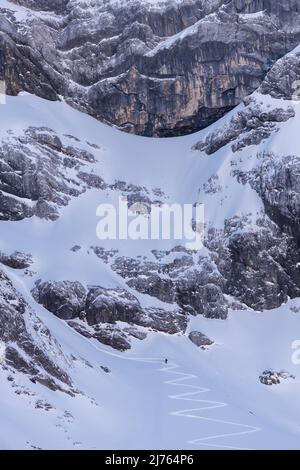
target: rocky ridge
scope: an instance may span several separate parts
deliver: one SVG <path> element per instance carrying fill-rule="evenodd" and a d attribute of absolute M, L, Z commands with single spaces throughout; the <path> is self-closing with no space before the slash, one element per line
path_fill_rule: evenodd
<path fill-rule="evenodd" d="M 26 301 L 23 296 L 19 293 L 6 274 L 1 269 L 0 276 L 0 312 L 1 316 L 0 333 L 0 340 L 5 346 L 5 355 L 1 365 L 5 368 L 7 374 L 12 373 L 16 370 L 30 376 L 32 381 L 37 382 L 53 390 L 58 390 L 74 394 L 74 390 L 72 386 L 72 382 L 66 371 L 70 365 L 67 358 L 57 342 Z M 54 353 L 56 357 L 55 362 L 53 358 Z"/>

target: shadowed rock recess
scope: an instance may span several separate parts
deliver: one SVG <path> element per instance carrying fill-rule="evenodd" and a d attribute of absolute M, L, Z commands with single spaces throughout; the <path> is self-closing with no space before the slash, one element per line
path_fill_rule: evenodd
<path fill-rule="evenodd" d="M 99 1 L 60 0 L 48 2 L 44 0 L 13 0 L 16 4 L 28 7 L 31 12 L 26 19 L 16 20 L 9 10 L 2 10 L 0 18 L 0 79 L 5 79 L 10 95 L 25 90 L 51 100 L 59 99 L 60 94 L 73 106 L 125 131 L 146 136 L 171 136 L 187 134 L 203 128 L 215 121 L 239 103 L 259 86 L 272 65 L 300 42 L 300 0 L 184 0 L 178 3 L 170 0 L 163 5 L 135 0 L 123 1 Z"/>

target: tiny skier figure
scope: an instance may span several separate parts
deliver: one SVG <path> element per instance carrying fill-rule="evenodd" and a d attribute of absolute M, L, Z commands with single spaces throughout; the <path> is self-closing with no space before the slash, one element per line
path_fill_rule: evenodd
<path fill-rule="evenodd" d="M 166 357 L 165 362 L 165 364 L 168 364 L 168 359 Z"/>

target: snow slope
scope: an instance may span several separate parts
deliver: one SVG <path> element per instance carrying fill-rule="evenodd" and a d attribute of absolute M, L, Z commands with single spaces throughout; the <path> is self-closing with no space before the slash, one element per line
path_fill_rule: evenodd
<path fill-rule="evenodd" d="M 87 340 L 35 302 L 29 293 L 37 279 L 78 280 L 88 284 L 100 284 L 107 287 L 124 286 L 124 281 L 100 261 L 85 251 L 76 255 L 69 249 L 77 243 L 86 248 L 99 242 L 96 237 L 96 209 L 99 203 L 115 201 L 117 194 L 111 191 L 100 191 L 95 189 L 73 199 L 68 206 L 60 210 L 60 218 L 55 222 L 34 218 L 16 222 L 1 222 L 1 250 L 8 252 L 19 250 L 33 255 L 32 278 L 22 272 L 4 267 L 6 273 L 58 342 L 67 359 L 66 368 L 78 392 L 74 397 L 59 391 L 53 392 L 39 384 L 33 384 L 25 375 L 16 372 L 11 383 L 4 368 L 1 372 L 0 415 L 1 419 L 0 448 L 91 449 L 140 448 L 155 449 L 299 448 L 300 398 L 299 366 L 292 364 L 292 344 L 300 327 L 300 316 L 289 308 L 300 306 L 297 299 L 273 311 L 261 313 L 250 311 L 231 311 L 227 321 L 192 318 L 188 330 L 200 330 L 216 342 L 209 350 L 198 349 L 182 334 L 172 336 L 151 331 L 145 341 L 134 340 L 132 350 L 121 354 L 93 340 Z M 255 191 L 238 183 L 231 173 L 232 150 L 229 145 L 211 156 L 192 150 L 193 146 L 214 128 L 183 138 L 153 140 L 127 135 L 108 127 L 60 102 L 49 102 L 24 94 L 17 97 L 8 97 L 6 106 L 0 106 L 1 138 L 11 129 L 18 136 L 29 126 L 45 126 L 54 130 L 66 142 L 72 134 L 81 140 L 80 146 L 90 150 L 89 142 L 96 143 L 94 172 L 110 182 L 120 179 L 137 185 L 163 189 L 169 202 L 205 202 L 207 226 L 222 227 L 225 219 L 234 215 L 262 211 L 262 203 Z M 296 117 L 281 126 L 263 146 L 286 154 L 299 152 L 296 139 L 300 121 L 299 105 L 295 103 Z M 169 249 L 173 242 L 148 242 L 114 242 L 121 253 L 134 256 L 149 254 L 153 248 Z M 286 369 L 297 377 L 283 382 L 278 386 L 268 387 L 259 383 L 258 376 L 267 368 Z M 199 193 L 199 188 L 217 172 L 222 192 Z M 249 147 L 239 157 L 242 168 L 254 164 L 250 159 L 253 148 Z M 158 305 L 159 300 L 140 294 L 139 299 L 146 305 Z M 233 112 L 217 123 L 222 126 L 232 117 Z M 164 357 L 170 358 L 169 366 L 163 366 Z M 110 367 L 111 373 L 105 373 L 100 366 Z M 107 249 L 115 246 L 107 241 Z"/>
<path fill-rule="evenodd" d="M 214 321 L 197 318 L 191 326 L 207 333 L 216 341 L 216 347 L 207 351 L 198 350 L 183 336 L 171 336 L 155 333 L 150 334 L 146 341 L 135 345 L 132 353 L 118 354 L 107 348 L 84 339 L 59 320 L 40 308 L 38 313 L 61 345 L 66 354 L 73 357 L 70 370 L 72 378 L 83 394 L 72 398 L 60 392 L 53 393 L 38 385 L 33 385 L 20 374 L 17 378 L 18 390 L 30 390 L 31 396 L 15 394 L 6 380 L 2 381 L 3 386 L 0 400 L 1 418 L 5 432 L 1 436 L 1 448 L 54 448 L 113 449 L 119 448 L 134 449 L 195 449 L 199 448 L 234 449 L 279 449 L 294 449 L 299 447 L 299 379 L 288 381 L 278 388 L 266 387 L 258 382 L 257 375 L 266 367 L 272 366 L 289 369 L 297 375 L 298 368 L 291 365 L 291 343 L 299 326 L 299 318 L 287 307 L 263 315 L 255 313 L 233 312 L 227 322 Z M 52 407 L 48 410 L 35 408 L 38 402 L 48 402 Z M 112 374 L 104 374 L 99 365 L 109 366 Z M 168 357 L 171 361 L 168 367 L 163 366 L 163 357 Z M 175 372 L 183 375 L 173 377 Z"/>

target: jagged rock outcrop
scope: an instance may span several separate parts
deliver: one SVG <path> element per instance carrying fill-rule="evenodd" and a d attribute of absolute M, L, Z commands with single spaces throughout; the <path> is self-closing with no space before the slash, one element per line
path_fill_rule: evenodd
<path fill-rule="evenodd" d="M 300 100 L 300 52 L 297 47 L 294 53 L 289 54 L 277 61 L 267 74 L 257 92 L 243 100 L 242 106 L 224 126 L 220 127 L 206 135 L 204 140 L 194 146 L 195 150 L 205 151 L 209 155 L 213 154 L 227 145 L 231 143 L 231 151 L 237 152 L 249 146 L 253 145 L 257 146 L 273 134 L 279 130 L 279 124 L 288 121 L 295 116 L 295 110 L 293 106 L 289 104 L 291 100 L 296 101 Z"/>
<path fill-rule="evenodd" d="M 238 179 L 240 179 L 244 184 L 249 183 L 253 189 L 255 189 L 263 201 L 266 212 L 273 221 L 285 232 L 292 236 L 299 247 L 300 241 L 299 233 L 300 223 L 300 180 L 299 176 L 300 166 L 300 160 L 298 156 L 293 155 L 281 156 L 271 153 L 266 152 L 257 156 L 257 165 L 252 171 L 246 172 L 241 171 L 236 173 Z"/>
<path fill-rule="evenodd" d="M 244 220 L 238 217 L 226 220 L 224 231 L 221 234 L 214 230 L 210 231 L 206 243 L 213 255 L 212 255 L 219 270 L 226 280 L 224 291 L 238 299 L 247 306 L 259 311 L 276 308 L 287 301 L 289 297 L 294 298 L 300 296 L 300 279 L 297 266 L 300 258 L 299 248 L 292 237 L 283 233 L 278 226 L 266 217 L 258 218 L 256 227 L 251 229 L 247 228 L 247 216 Z"/>
<path fill-rule="evenodd" d="M 166 303 L 176 303 L 184 312 L 194 315 L 201 314 L 209 318 L 217 318 L 226 319 L 228 311 L 228 305 L 222 292 L 222 288 L 225 284 L 224 278 L 215 268 L 215 264 L 205 257 L 195 258 L 192 252 L 187 252 L 184 247 L 176 247 L 170 252 L 160 253 L 159 258 L 156 262 L 150 262 L 126 258 L 115 258 L 112 264 L 112 269 L 125 279 L 129 287 L 134 289 L 142 293 L 153 296 Z M 175 256 L 172 262 L 168 262 L 168 256 L 171 252 Z"/>
<path fill-rule="evenodd" d="M 300 88 L 300 50 L 298 47 L 295 52 L 288 54 L 281 59 L 277 61 L 265 78 L 260 88 L 260 92 L 263 94 L 269 95 L 277 99 L 292 100 L 299 100 L 300 96 L 299 92 Z"/>
<path fill-rule="evenodd" d="M 47 309 L 59 317 L 65 320 L 68 320 L 80 315 L 80 314 L 84 309 L 86 291 L 82 285 L 78 282 L 63 281 L 42 283 L 41 281 L 38 281 L 33 292 L 33 297 Z"/>
<path fill-rule="evenodd" d="M 276 385 L 280 384 L 283 380 L 294 379 L 295 379 L 295 376 L 286 371 L 283 371 L 277 372 L 271 369 L 267 370 L 265 370 L 259 378 L 260 382 L 265 385 L 271 386 L 272 385 Z"/>
<path fill-rule="evenodd" d="M 25 19 L 18 23 L 8 10 L 1 9 L 1 41 L 0 50 L 3 57 L 0 79 L 6 79 L 8 93 L 16 94 L 22 89 L 50 99 L 58 99 L 59 94 L 64 96 L 70 104 L 126 131 L 149 136 L 177 135 L 189 133 L 202 128 L 215 121 L 257 88 L 274 62 L 291 50 L 300 42 L 299 0 L 187 0 L 166 3 L 158 8 L 150 2 L 129 1 L 129 2 L 104 1 L 80 3 L 76 0 L 51 2 L 22 0 L 13 2 L 32 9 Z M 34 15 L 36 10 L 44 11 L 43 15 Z"/>
<path fill-rule="evenodd" d="M 9 221 L 16 221 L 35 216 L 40 218 L 54 221 L 59 218 L 60 209 L 68 205 L 72 199 L 81 195 L 88 189 L 109 190 L 118 192 L 127 199 L 129 208 L 133 210 L 137 201 L 146 208 L 153 204 L 161 204 L 165 197 L 162 191 L 148 189 L 143 187 L 117 180 L 110 184 L 106 183 L 102 177 L 94 172 L 94 164 L 98 163 L 95 153 L 99 148 L 96 144 L 80 141 L 77 137 L 70 135 L 59 135 L 50 128 L 40 127 L 29 127 L 20 135 L 15 135 L 11 129 L 0 141 L 0 220 Z"/>
<path fill-rule="evenodd" d="M 93 181 L 88 181 L 89 172 L 83 172 L 83 169 L 95 162 L 93 154 L 71 144 L 71 137 L 62 136 L 64 144 L 61 139 L 53 130 L 46 128 L 30 128 L 25 130 L 24 134 L 15 136 L 13 131 L 0 141 L 0 197 L 1 207 L 0 220 L 10 220 L 17 221 L 35 215 L 41 218 L 53 220 L 57 219 L 59 215 L 59 208 L 68 204 L 72 197 L 77 197 L 92 185 Z"/>
<path fill-rule="evenodd" d="M 200 349 L 205 349 L 209 346 L 210 346 L 215 343 L 211 340 L 204 334 L 198 331 L 191 331 L 188 336 L 191 341 L 198 347 L 202 348 Z"/>
<path fill-rule="evenodd" d="M 120 321 L 128 323 L 136 323 L 141 313 L 141 308 L 137 299 L 129 293 L 125 291 L 110 289 L 104 289 L 100 287 L 92 287 L 88 293 L 85 304 L 85 310 L 87 322 L 91 325 L 99 323 L 113 323 L 117 321 Z"/>
<path fill-rule="evenodd" d="M 271 109 L 265 110 L 263 104 L 253 97 L 244 99 L 245 108 L 232 117 L 228 125 L 223 128 L 216 131 L 206 137 L 205 141 L 194 146 L 195 150 L 205 151 L 209 156 L 230 143 L 232 151 L 236 152 L 250 145 L 258 145 L 271 136 L 272 133 L 278 131 L 278 123 L 286 122 L 291 118 L 295 116 L 295 112 L 292 106 L 285 109 L 278 107 Z"/>
<path fill-rule="evenodd" d="M 63 281 L 51 282 L 44 282 L 38 281 L 33 289 L 32 294 L 36 301 L 60 318 L 69 321 L 69 325 L 88 338 L 94 338 L 119 350 L 125 350 L 130 348 L 130 337 L 142 340 L 146 335 L 134 326 L 139 326 L 171 334 L 175 334 L 186 330 L 188 319 L 184 312 L 179 309 L 172 311 L 167 311 L 163 309 L 147 307 L 143 309 L 137 298 L 127 291 L 119 288 L 109 289 L 98 286 L 91 286 L 86 288 L 78 282 Z M 122 328 L 118 325 L 118 321 L 127 325 Z"/>
<path fill-rule="evenodd" d="M 19 252 L 15 251 L 15 252 L 9 255 L 5 253 L 1 252 L 0 253 L 0 263 L 4 264 L 6 266 L 16 269 L 25 269 L 30 267 L 33 262 L 32 256 L 30 254 L 26 254 Z"/>
<path fill-rule="evenodd" d="M 32 381 L 40 383 L 54 390 L 62 390 L 72 394 L 72 383 L 70 378 L 63 368 L 68 369 L 68 361 L 56 340 L 52 337 L 50 332 L 32 310 L 21 294 L 19 294 L 11 281 L 3 271 L 0 271 L 0 340 L 5 347 L 4 361 L 0 365 L 9 369 L 16 370 L 28 375 Z M 52 359 L 56 357 L 55 361 Z"/>

